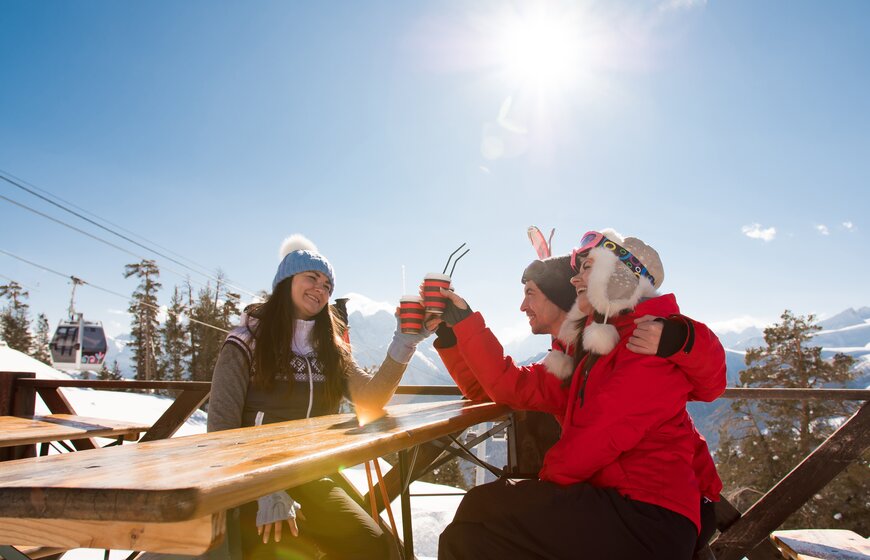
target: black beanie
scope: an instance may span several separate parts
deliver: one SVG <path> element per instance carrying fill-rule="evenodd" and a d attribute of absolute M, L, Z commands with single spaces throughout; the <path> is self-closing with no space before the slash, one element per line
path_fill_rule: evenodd
<path fill-rule="evenodd" d="M 534 281 L 548 299 L 564 311 L 569 311 L 576 300 L 576 291 L 570 280 L 575 274 L 570 265 L 569 256 L 550 257 L 546 259 L 533 261 L 524 271 L 521 281 L 524 285 L 528 281 Z"/>

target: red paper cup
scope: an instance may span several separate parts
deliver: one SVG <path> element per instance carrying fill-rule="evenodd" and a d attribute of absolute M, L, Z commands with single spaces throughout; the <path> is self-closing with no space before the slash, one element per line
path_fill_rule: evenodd
<path fill-rule="evenodd" d="M 407 295 L 400 299 L 399 313 L 400 327 L 402 333 L 409 334 L 418 334 L 422 331 L 425 312 L 422 300 L 419 296 Z"/>
<path fill-rule="evenodd" d="M 447 298 L 441 295 L 440 289 L 449 289 L 451 284 L 451 277 L 444 274 L 434 273 L 429 273 L 424 277 L 423 286 L 423 294 L 425 309 L 427 313 L 436 314 L 442 314 L 446 308 Z"/>

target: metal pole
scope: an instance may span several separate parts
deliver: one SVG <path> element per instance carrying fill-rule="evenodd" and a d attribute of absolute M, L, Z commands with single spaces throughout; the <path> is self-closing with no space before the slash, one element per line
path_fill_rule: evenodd
<path fill-rule="evenodd" d="M 399 451 L 399 467 L 400 479 L 402 480 L 401 503 L 405 560 L 411 560 L 414 558 L 413 545 L 413 534 L 411 518 L 410 495 L 410 472 L 408 454 L 408 449 Z"/>

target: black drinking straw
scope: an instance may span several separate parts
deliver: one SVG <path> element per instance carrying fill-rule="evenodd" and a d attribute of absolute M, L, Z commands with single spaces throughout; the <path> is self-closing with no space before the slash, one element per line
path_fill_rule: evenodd
<path fill-rule="evenodd" d="M 453 266 L 449 275 L 452 279 L 452 275 L 455 269 L 455 267 L 459 260 L 463 257 L 469 252 L 470 252 L 470 249 L 466 249 L 461 255 L 454 260 L 453 265 Z"/>
<path fill-rule="evenodd" d="M 463 248 L 466 244 L 467 243 L 464 243 L 458 247 L 454 252 L 450 254 L 444 268 L 442 272 L 442 274 L 446 274 L 447 269 L 450 264 L 451 260 L 455 254 Z"/>

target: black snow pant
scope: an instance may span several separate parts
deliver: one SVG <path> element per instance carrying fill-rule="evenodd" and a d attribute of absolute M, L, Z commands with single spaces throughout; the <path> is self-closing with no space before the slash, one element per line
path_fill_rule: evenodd
<path fill-rule="evenodd" d="M 600 488 L 584 483 L 567 486 L 536 480 L 512 481 L 504 479 L 470 489 L 460 504 L 453 521 L 440 535 L 438 560 L 540 559 L 638 560 L 642 559 L 691 560 L 698 532 L 695 524 L 686 517 L 661 507 L 623 497 L 612 489 Z"/>
<path fill-rule="evenodd" d="M 303 507 L 297 514 L 299 537 L 292 536 L 288 526 L 284 524 L 281 543 L 275 543 L 273 536 L 268 544 L 263 544 L 261 536 L 257 534 L 256 522 L 257 502 L 244 504 L 240 509 L 241 554 L 244 560 L 306 560 L 310 559 L 377 560 L 389 558 L 390 539 L 367 512 L 330 478 L 324 478 L 287 490 L 288 494 Z"/>

